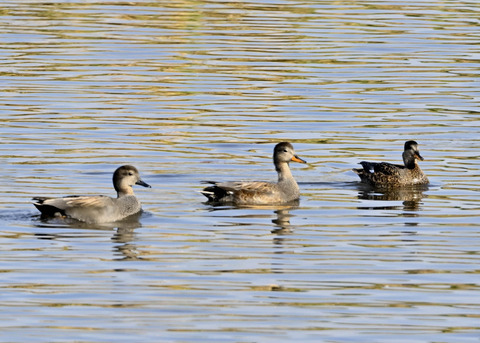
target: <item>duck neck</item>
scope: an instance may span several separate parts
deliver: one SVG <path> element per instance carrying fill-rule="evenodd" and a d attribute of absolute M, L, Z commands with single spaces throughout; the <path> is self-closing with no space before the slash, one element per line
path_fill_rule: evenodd
<path fill-rule="evenodd" d="M 288 163 L 284 162 L 278 162 L 276 163 L 275 164 L 275 168 L 278 174 L 278 183 L 282 182 L 289 181 L 293 180 L 295 182 Z"/>
<path fill-rule="evenodd" d="M 408 150 L 405 150 L 402 155 L 405 167 L 409 169 L 414 169 L 418 166 L 416 162 L 415 155 L 414 153 Z"/>
<path fill-rule="evenodd" d="M 124 196 L 130 195 L 134 195 L 134 193 L 132 187 L 125 187 L 127 188 L 117 189 L 117 198 L 120 198 Z"/>

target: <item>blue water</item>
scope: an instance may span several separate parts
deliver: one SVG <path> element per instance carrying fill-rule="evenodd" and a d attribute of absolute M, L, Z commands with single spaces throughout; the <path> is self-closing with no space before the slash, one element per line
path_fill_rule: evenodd
<path fill-rule="evenodd" d="M 3 86 L 0 92 L 0 210 L 1 342 L 279 342 L 477 342 L 480 336 L 479 269 L 480 178 L 479 170 L 478 13 L 476 1 L 357 1 L 349 4 L 320 1 L 169 2 L 61 1 L 52 2 L 18 1 L 0 3 L 0 80 Z M 31 197 L 82 194 L 114 195 L 110 176 L 122 164 L 134 164 L 151 188 L 134 188 L 145 209 L 140 218 L 117 225 L 92 226 L 55 220 L 43 221 L 31 203 Z M 290 165 L 303 193 L 298 206 L 253 208 L 211 207 L 200 193 L 202 180 L 276 180 L 271 158 L 274 144 L 286 140 L 292 142 L 298 154 L 310 163 Z M 364 191 L 352 170 L 361 160 L 400 162 L 404 141 L 415 138 L 425 159 L 420 165 L 431 181 L 428 189 L 384 193 Z"/>

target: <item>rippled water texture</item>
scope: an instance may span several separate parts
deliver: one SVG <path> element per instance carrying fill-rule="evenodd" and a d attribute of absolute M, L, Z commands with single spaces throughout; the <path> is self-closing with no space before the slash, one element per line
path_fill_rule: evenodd
<path fill-rule="evenodd" d="M 480 11 L 477 1 L 175 1 L 18 1 L 0 2 L 0 196 L 1 342 L 281 342 L 478 342 L 480 336 L 479 263 L 480 227 L 479 28 Z M 153 189 L 134 188 L 146 211 L 138 218 L 115 225 L 91 226 L 59 220 L 42 221 L 29 199 L 41 195 L 100 194 L 115 195 L 111 183 L 112 172 L 121 164 L 134 164 Z M 275 143 L 285 140 L 292 142 L 298 155 L 310 163 L 290 165 L 303 193 L 298 207 L 237 208 L 208 206 L 200 193 L 202 180 L 274 180 L 276 176 L 270 159 Z M 400 162 L 404 141 L 415 139 L 425 160 L 420 165 L 432 182 L 427 189 L 404 189 L 391 192 L 373 192 L 360 186 L 352 170 L 361 160 Z"/>

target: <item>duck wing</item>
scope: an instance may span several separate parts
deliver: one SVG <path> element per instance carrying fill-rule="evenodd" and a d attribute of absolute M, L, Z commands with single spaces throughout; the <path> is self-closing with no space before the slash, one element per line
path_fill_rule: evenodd
<path fill-rule="evenodd" d="M 107 196 L 100 195 L 96 196 L 80 196 L 54 197 L 36 197 L 32 199 L 36 201 L 33 203 L 40 212 L 45 216 L 55 216 L 59 214 L 65 216 L 69 216 L 75 219 L 86 221 L 86 218 L 93 216 L 90 214 L 100 212 L 113 202 L 113 199 Z"/>
<path fill-rule="evenodd" d="M 383 162 L 378 163 L 376 162 L 371 162 L 363 161 L 359 163 L 362 165 L 362 166 L 365 172 L 376 174 L 382 174 L 392 176 L 399 176 L 400 174 L 400 170 L 404 169 L 404 166 L 389 163 Z"/>
<path fill-rule="evenodd" d="M 354 172 L 358 174 L 362 182 L 369 184 L 376 187 L 383 187 L 393 185 L 398 183 L 402 176 L 402 173 L 405 168 L 404 166 L 383 162 L 371 162 L 363 161 L 359 163 L 364 167 L 360 169 L 353 169 Z"/>
<path fill-rule="evenodd" d="M 236 181 L 224 182 L 206 181 L 203 183 L 208 183 L 213 185 L 205 188 L 200 192 L 213 202 L 248 202 L 248 199 L 255 199 L 270 194 L 276 190 L 277 186 L 275 183 L 260 181 Z"/>

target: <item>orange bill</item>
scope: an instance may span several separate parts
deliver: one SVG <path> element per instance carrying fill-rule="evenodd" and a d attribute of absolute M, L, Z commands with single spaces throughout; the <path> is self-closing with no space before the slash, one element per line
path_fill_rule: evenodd
<path fill-rule="evenodd" d="M 291 159 L 291 161 L 302 163 L 307 163 L 306 161 L 300 158 L 296 155 L 294 155 Z"/>

